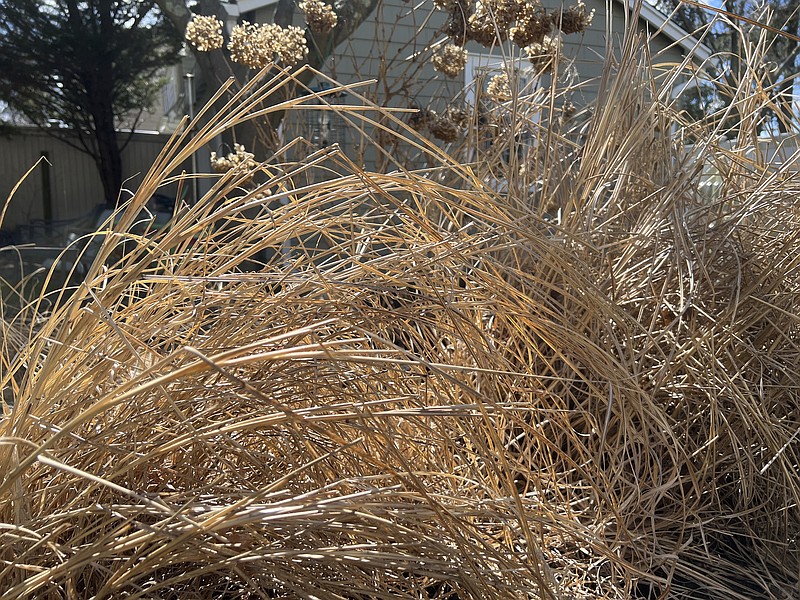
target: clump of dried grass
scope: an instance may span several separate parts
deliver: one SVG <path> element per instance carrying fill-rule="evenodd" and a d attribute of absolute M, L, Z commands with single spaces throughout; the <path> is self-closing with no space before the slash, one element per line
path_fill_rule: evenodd
<path fill-rule="evenodd" d="M 8 597 L 257 598 L 624 598 L 633 597 L 783 598 L 797 592 L 799 361 L 798 177 L 793 171 L 746 159 L 747 141 L 728 151 L 707 140 L 688 150 L 665 132 L 673 116 L 646 64 L 629 51 L 614 73 L 609 68 L 595 112 L 581 135 L 559 121 L 562 98 L 534 95 L 515 99 L 512 134 L 488 147 L 466 139 L 471 164 L 455 162 L 407 131 L 408 139 L 442 164 L 430 172 L 365 173 L 333 147 L 294 164 L 276 159 L 249 172 L 229 171 L 199 204 L 179 210 L 170 229 L 146 238 L 127 233 L 140 206 L 192 151 L 244 117 L 286 80 L 286 74 L 245 90 L 191 140 L 185 137 L 166 149 L 117 225 L 106 233 L 100 255 L 83 284 L 3 363 L 3 385 L 14 385 L 14 403 L 0 423 L 0 585 Z M 703 162 L 728 165 L 721 197 L 711 204 L 700 191 Z M 526 127 L 536 142 L 525 148 L 523 177 L 513 144 Z M 753 112 L 763 108 L 746 96 L 739 105 Z M 294 110 L 313 99 L 300 98 L 279 108 Z M 313 177 L 315 170 L 339 173 L 334 180 Z M 128 252 L 110 260 L 123 240 Z M 360 112 L 340 107 L 353 120 Z"/>

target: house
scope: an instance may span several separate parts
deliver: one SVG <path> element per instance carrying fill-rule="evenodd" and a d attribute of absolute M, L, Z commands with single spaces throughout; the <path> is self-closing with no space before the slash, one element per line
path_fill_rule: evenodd
<path fill-rule="evenodd" d="M 377 82 L 358 90 L 381 105 L 403 108 L 416 107 L 443 110 L 448 104 L 469 101 L 470 85 L 495 67 L 504 58 L 499 48 L 492 51 L 469 41 L 466 67 L 454 77 L 446 77 L 431 66 L 432 45 L 445 39 L 442 31 L 448 15 L 430 2 L 382 0 L 372 15 L 330 57 L 322 71 L 343 84 L 375 78 Z M 38 219 L 71 219 L 90 212 L 103 197 L 93 165 L 87 157 L 76 153 L 63 144 L 34 131 L 23 136 L 0 141 L 4 147 L 0 155 L 4 160 L 0 168 L 0 197 L 6 198 L 20 177 L 42 156 L 48 156 L 52 167 L 44 163 L 17 190 L 2 227 L 10 228 Z M 591 26 L 583 33 L 565 37 L 564 57 L 572 62 L 575 80 L 583 82 L 572 101 L 576 104 L 589 103 L 597 92 L 596 82 L 601 72 L 605 53 L 619 48 L 629 11 L 635 0 L 584 0 L 588 10 L 595 12 Z M 361 160 L 369 168 L 382 168 L 381 159 L 353 128 L 344 126 L 341 118 L 323 110 L 293 114 L 285 123 L 286 137 L 302 136 L 318 147 L 337 143 L 351 156 Z M 711 52 L 646 1 L 640 8 L 639 29 L 650 34 L 650 50 L 657 62 L 679 63 L 694 49 L 693 60 L 699 63 L 710 59 Z M 163 91 L 162 117 L 154 116 L 150 127 L 170 133 L 187 110 L 187 72 L 191 71 L 191 57 L 174 68 Z M 133 178 L 126 185 L 132 189 L 167 137 L 137 133 L 126 158 L 125 175 Z M 270 22 L 278 0 L 240 0 L 228 4 L 231 14 L 228 27 L 239 18 L 255 22 Z M 561 6 L 561 0 L 542 0 L 544 7 L 552 10 Z M 199 170 L 209 170 L 208 157 L 198 155 Z M 295 15 L 295 25 L 303 25 L 303 16 L 298 9 Z M 566 0 L 566 6 L 578 0 Z M 326 82 L 314 82 L 321 88 Z"/>
<path fill-rule="evenodd" d="M 437 43 L 444 44 L 447 13 L 430 2 L 417 3 L 412 0 L 382 0 L 370 18 L 362 24 L 348 40 L 335 49 L 322 71 L 341 84 L 376 79 L 376 83 L 359 91 L 382 106 L 429 108 L 442 111 L 451 103 L 470 102 L 474 93 L 473 83 L 503 62 L 509 62 L 508 48 L 488 49 L 471 40 L 465 47 L 468 52 L 466 68 L 453 78 L 435 71 L 430 60 Z M 618 52 L 636 0 L 584 0 L 587 11 L 595 11 L 592 23 L 583 33 L 564 36 L 563 56 L 574 82 L 581 82 L 570 102 L 578 106 L 589 104 L 596 95 L 607 51 Z M 693 63 L 699 65 L 711 59 L 712 52 L 692 35 L 676 25 L 646 0 L 641 6 L 637 27 L 650 38 L 649 49 L 655 63 L 679 64 L 691 53 Z M 293 132 L 321 145 L 336 142 L 352 154 L 363 156 L 351 131 L 327 113 L 317 116 L 306 114 L 305 121 L 286 124 Z M 241 19 L 257 23 L 272 22 L 277 0 L 240 0 L 234 7 Z M 551 10 L 574 4 L 574 0 L 541 0 L 544 8 Z M 364 157 L 367 166 L 380 168 L 380 159 Z M 511 60 L 530 66 L 518 49 Z M 297 10 L 294 25 L 303 25 L 303 14 Z M 687 86 L 685 80 L 676 92 Z"/>

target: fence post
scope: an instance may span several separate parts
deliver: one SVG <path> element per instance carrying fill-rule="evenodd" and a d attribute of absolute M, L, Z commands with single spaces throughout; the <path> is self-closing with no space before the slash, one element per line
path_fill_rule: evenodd
<path fill-rule="evenodd" d="M 43 218 L 45 222 L 46 233 L 49 235 L 51 232 L 51 226 L 53 218 L 53 209 L 51 179 L 51 164 L 49 160 L 49 155 L 47 151 L 40 151 L 41 165 L 42 200 Z"/>

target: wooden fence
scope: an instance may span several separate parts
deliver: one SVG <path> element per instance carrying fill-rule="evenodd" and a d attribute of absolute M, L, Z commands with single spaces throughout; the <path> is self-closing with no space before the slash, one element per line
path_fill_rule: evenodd
<path fill-rule="evenodd" d="M 102 184 L 94 161 L 87 155 L 37 130 L 26 129 L 10 138 L 0 138 L 0 201 L 5 202 L 27 171 L 46 155 L 47 162 L 41 161 L 18 186 L 8 206 L 2 229 L 8 231 L 40 219 L 59 221 L 76 219 L 90 214 L 104 199 Z M 123 173 L 125 189 L 135 191 L 137 187 L 170 136 L 159 134 L 136 133 L 123 153 Z M 165 195 L 174 195 L 175 189 L 163 189 Z"/>

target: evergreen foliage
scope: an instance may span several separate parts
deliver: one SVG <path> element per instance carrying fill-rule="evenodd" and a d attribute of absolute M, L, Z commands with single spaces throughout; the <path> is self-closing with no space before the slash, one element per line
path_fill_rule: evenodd
<path fill-rule="evenodd" d="M 121 152 L 131 135 L 122 135 L 117 131 L 121 126 L 134 131 L 143 110 L 152 105 L 160 87 L 159 70 L 177 60 L 181 37 L 173 25 L 154 9 L 154 3 L 112 0 L 81 2 L 74 0 L 55 0 L 48 2 L 33 0 L 0 0 L 0 98 L 12 112 L 91 156 L 96 163 L 102 179 L 107 203 L 114 204 L 122 184 Z"/>

